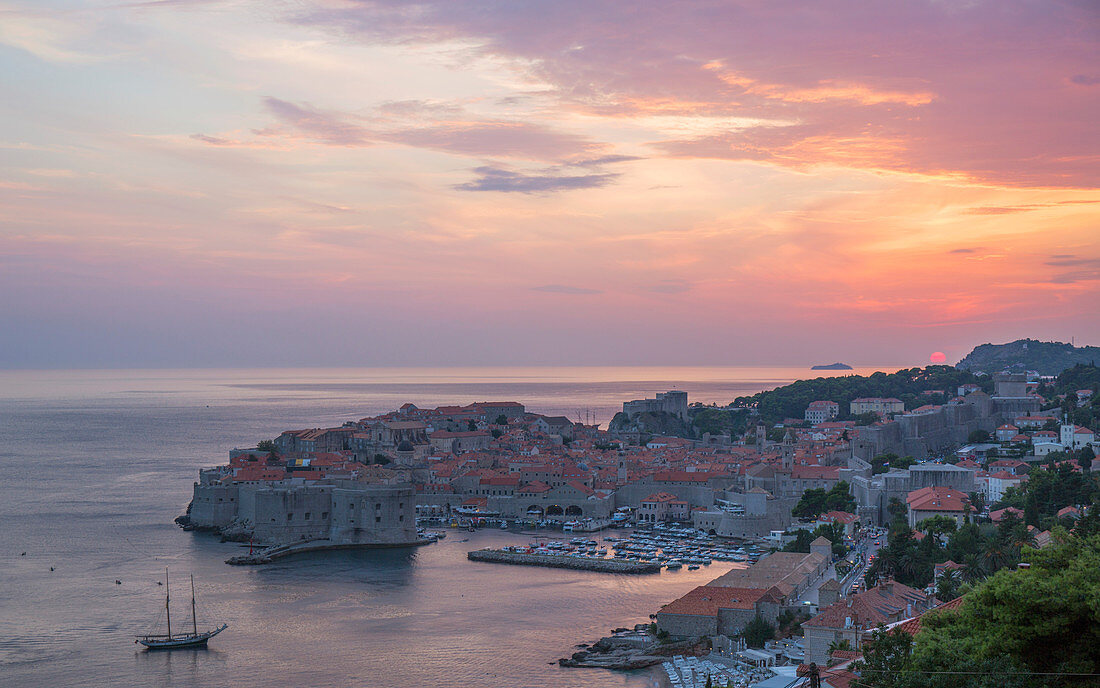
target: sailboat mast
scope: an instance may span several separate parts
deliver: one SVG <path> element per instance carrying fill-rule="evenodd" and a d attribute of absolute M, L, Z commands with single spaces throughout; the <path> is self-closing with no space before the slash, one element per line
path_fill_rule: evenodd
<path fill-rule="evenodd" d="M 195 602 L 195 595 L 193 575 L 191 573 L 192 604 L 193 630 L 193 634 L 197 635 L 197 620 Z"/>
<path fill-rule="evenodd" d="M 166 579 L 165 583 L 166 595 L 166 612 L 168 632 L 168 637 L 171 638 L 172 633 L 171 629 L 170 612 L 170 597 L 169 578 L 168 569 L 166 566 Z"/>

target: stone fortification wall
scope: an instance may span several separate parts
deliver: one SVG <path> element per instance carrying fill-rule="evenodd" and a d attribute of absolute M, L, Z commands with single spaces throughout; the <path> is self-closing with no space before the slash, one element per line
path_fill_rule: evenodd
<path fill-rule="evenodd" d="M 385 485 L 370 485 L 351 489 L 341 486 L 332 491 L 332 518 L 330 539 L 335 543 L 348 544 L 405 544 L 417 541 L 415 518 L 415 492 L 411 486 Z"/>
<path fill-rule="evenodd" d="M 869 478 L 860 476 L 852 479 L 852 493 L 858 505 L 857 514 L 861 519 L 867 519 L 876 524 L 885 524 L 889 519 L 887 508 L 891 500 L 896 498 L 904 504 L 909 492 L 926 487 L 948 487 L 967 493 L 975 491 L 975 471 L 947 464 L 917 464 L 906 470 L 895 470 Z"/>
<path fill-rule="evenodd" d="M 656 398 L 629 401 L 623 403 L 623 412 L 628 415 L 644 413 L 668 413 L 677 417 L 684 422 L 688 422 L 688 396 L 686 392 L 670 391 L 656 394 Z"/>
<path fill-rule="evenodd" d="M 978 392 L 967 396 L 963 404 L 948 404 L 928 414 L 897 416 L 894 422 L 879 426 L 871 426 L 858 429 L 858 436 L 853 443 L 853 455 L 867 462 L 877 455 L 890 452 L 922 459 L 951 450 L 965 443 L 974 430 L 983 430 L 992 433 L 998 426 L 1019 416 L 1039 412 L 1038 398 L 998 396 L 991 398 L 983 393 Z"/>
<path fill-rule="evenodd" d="M 312 487 L 296 487 L 265 489 L 256 491 L 254 499 L 253 536 L 256 541 L 267 543 L 282 543 L 323 538 L 329 535 L 332 486 Z"/>
<path fill-rule="evenodd" d="M 487 503 L 489 510 L 500 512 L 504 518 L 528 518 L 527 509 L 535 505 L 542 509 L 544 515 L 557 520 L 569 520 L 575 518 L 609 518 L 616 506 L 613 498 L 602 499 L 550 497 L 490 496 Z M 551 508 L 557 506 L 563 513 L 551 515 L 546 512 Z"/>
<path fill-rule="evenodd" d="M 194 485 L 193 496 L 189 522 L 195 527 L 204 529 L 221 528 L 227 526 L 237 517 L 238 501 L 239 492 L 237 486 L 232 484 L 203 484 L 201 482 Z"/>
<path fill-rule="evenodd" d="M 696 511 L 692 513 L 694 527 L 709 532 L 713 530 L 716 535 L 723 537 L 733 537 L 740 538 L 767 536 L 772 530 L 785 530 L 791 523 L 791 510 L 798 500 L 792 498 L 768 499 L 765 514 L 743 515 L 717 510 Z"/>
<path fill-rule="evenodd" d="M 926 487 L 949 487 L 968 494 L 975 491 L 975 470 L 948 464 L 917 464 L 908 469 L 910 478 L 909 485 L 909 491 L 917 490 Z"/>
<path fill-rule="evenodd" d="M 217 529 L 237 537 L 250 537 L 264 544 L 282 544 L 328 538 L 333 544 L 404 544 L 416 541 L 415 508 L 416 494 L 410 485 L 370 485 L 347 481 L 335 484 L 292 485 L 275 483 L 250 483 L 207 485 L 195 483 L 190 522 L 194 527 Z"/>
<path fill-rule="evenodd" d="M 891 452 L 920 459 L 948 451 L 965 443 L 970 433 L 979 429 L 991 432 L 995 429 L 1000 418 L 996 413 L 987 412 L 987 408 L 991 408 L 986 399 L 976 398 L 974 403 L 946 405 L 928 414 L 898 416 L 893 422 L 882 425 L 858 428 L 858 436 L 853 443 L 853 455 L 866 462 L 880 454 Z"/>
<path fill-rule="evenodd" d="M 718 616 L 708 616 L 700 614 L 671 614 L 659 611 L 656 615 L 656 620 L 660 629 L 674 636 L 693 637 L 713 636 L 718 635 Z"/>
<path fill-rule="evenodd" d="M 768 504 L 770 495 L 765 492 L 756 491 L 752 492 L 723 491 L 717 494 L 716 498 L 733 505 L 742 506 L 747 516 L 762 516 L 768 514 Z"/>

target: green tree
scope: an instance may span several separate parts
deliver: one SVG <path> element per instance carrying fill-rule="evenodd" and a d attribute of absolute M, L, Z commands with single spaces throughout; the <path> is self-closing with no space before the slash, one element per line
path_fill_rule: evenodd
<path fill-rule="evenodd" d="M 960 574 L 956 571 L 948 570 L 942 573 L 936 583 L 935 597 L 944 602 L 950 601 L 956 599 L 959 595 L 959 589 L 962 583 Z"/>
<path fill-rule="evenodd" d="M 857 397 L 897 397 L 906 403 L 909 409 L 924 402 L 921 393 L 930 390 L 952 389 L 964 383 L 984 383 L 972 373 L 950 366 L 943 365 L 901 370 L 894 373 L 877 372 L 869 376 L 853 375 L 797 381 L 789 385 L 750 396 L 737 398 L 735 406 L 755 408 L 766 422 L 777 422 L 789 417 L 801 417 L 809 403 L 816 400 L 832 400 L 841 406 L 841 420 L 851 420 L 850 402 Z M 857 424 L 870 424 L 878 419 L 873 413 L 856 419 Z"/>
<path fill-rule="evenodd" d="M 969 501 L 976 513 L 980 513 L 984 512 L 986 505 L 984 493 L 980 492 L 969 493 Z"/>
<path fill-rule="evenodd" d="M 856 512 L 856 505 L 854 497 L 849 493 L 850 489 L 849 484 L 844 481 L 840 481 L 827 491 L 823 488 L 812 488 L 805 491 L 797 504 L 792 510 L 792 515 L 802 518 L 815 518 L 823 513 L 830 511 L 841 511 L 852 513 Z"/>
<path fill-rule="evenodd" d="M 971 432 L 968 436 L 967 441 L 972 444 L 987 443 L 990 441 L 991 437 L 989 432 L 981 429 L 978 429 Z"/>
<path fill-rule="evenodd" d="M 953 670 L 967 658 L 979 664 L 998 665 L 1010 671 L 1094 673 L 1100 662 L 1100 537 L 1061 536 L 1060 541 L 1042 550 L 1027 549 L 1024 556 L 1030 568 L 1001 570 L 966 595 L 965 602 L 958 612 L 930 615 L 917 638 L 913 654 L 914 668 L 921 670 Z M 1029 677 L 1029 685 L 1086 685 L 1079 682 L 1050 678 Z"/>
<path fill-rule="evenodd" d="M 908 507 L 896 497 L 891 497 L 887 507 L 887 511 L 893 521 L 900 519 L 904 520 L 908 513 Z"/>
<path fill-rule="evenodd" d="M 903 688 L 907 669 L 911 658 L 913 639 L 909 634 L 899 631 L 887 631 L 881 625 L 878 630 L 874 631 L 870 640 L 863 644 L 863 659 L 853 663 L 852 670 L 862 675 L 861 685 L 872 686 L 876 688 Z"/>
<path fill-rule="evenodd" d="M 923 532 L 927 535 L 934 536 L 952 533 L 957 530 L 957 524 L 955 519 L 944 515 L 938 515 L 921 520 L 916 525 L 916 530 Z"/>
<path fill-rule="evenodd" d="M 495 424 L 500 425 L 508 425 L 508 420 L 506 414 L 500 414 L 495 420 Z"/>
<path fill-rule="evenodd" d="M 765 642 L 772 639 L 775 634 L 775 628 L 768 621 L 758 614 L 742 630 L 741 635 L 748 646 L 758 648 L 763 647 Z"/>
<path fill-rule="evenodd" d="M 277 450 L 274 440 L 262 440 L 257 443 L 256 449 L 260 451 L 268 452 L 274 454 L 278 451 Z"/>
<path fill-rule="evenodd" d="M 1091 472 L 1092 461 L 1097 457 L 1091 446 L 1087 446 L 1075 453 L 1076 459 L 1084 472 Z"/>

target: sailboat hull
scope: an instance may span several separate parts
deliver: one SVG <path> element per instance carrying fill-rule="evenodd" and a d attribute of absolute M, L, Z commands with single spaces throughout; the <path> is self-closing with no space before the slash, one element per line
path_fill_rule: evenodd
<path fill-rule="evenodd" d="M 165 650 L 206 646 L 208 640 L 227 628 L 227 625 L 223 625 L 210 631 L 196 634 L 182 634 L 170 636 L 161 635 L 140 636 L 135 640 L 150 650 Z"/>

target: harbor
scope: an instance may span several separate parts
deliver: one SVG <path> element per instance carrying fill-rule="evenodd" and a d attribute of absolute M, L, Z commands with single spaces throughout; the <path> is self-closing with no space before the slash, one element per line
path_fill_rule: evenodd
<path fill-rule="evenodd" d="M 611 573 L 657 573 L 663 570 L 674 571 L 684 568 L 693 571 L 717 561 L 751 563 L 761 557 L 764 551 L 752 543 L 744 546 L 722 541 L 697 529 L 662 524 L 618 536 L 605 536 L 598 540 L 581 536 L 568 539 L 549 539 L 543 534 L 527 544 L 475 550 L 468 553 L 468 559 L 472 561 L 558 568 Z"/>

